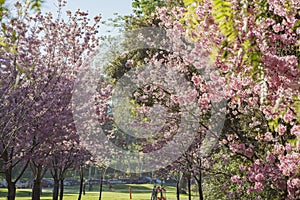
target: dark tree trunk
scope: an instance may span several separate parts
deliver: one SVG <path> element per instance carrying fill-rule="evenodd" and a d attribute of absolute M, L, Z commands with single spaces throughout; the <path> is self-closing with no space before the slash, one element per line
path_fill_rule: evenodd
<path fill-rule="evenodd" d="M 180 200 L 180 181 L 178 181 L 180 180 L 176 181 L 176 194 L 177 200 Z"/>
<path fill-rule="evenodd" d="M 38 165 L 36 169 L 36 176 L 35 178 L 33 187 L 32 192 L 32 200 L 40 200 L 42 188 L 41 186 L 42 172 L 42 166 L 40 165 Z"/>
<path fill-rule="evenodd" d="M 83 190 L 83 186 L 84 178 L 83 173 L 84 171 L 82 167 L 80 169 L 80 184 L 79 193 L 78 200 L 81 200 L 81 198 Z"/>
<path fill-rule="evenodd" d="M 9 183 L 8 181 L 8 187 L 7 185 L 8 190 L 7 199 L 10 200 L 15 200 L 16 192 L 16 185 L 15 183 L 10 181 Z"/>
<path fill-rule="evenodd" d="M 60 200 L 63 200 L 64 190 L 64 179 L 61 179 L 60 182 Z"/>
<path fill-rule="evenodd" d="M 32 200 L 40 200 L 42 187 L 41 186 L 41 181 L 40 179 L 36 179 L 35 181 L 34 179 L 34 183 L 32 191 Z"/>
<path fill-rule="evenodd" d="M 198 187 L 199 199 L 200 200 L 204 200 L 203 196 L 202 183 L 202 179 L 200 175 L 200 179 L 197 180 Z"/>
<path fill-rule="evenodd" d="M 53 200 L 58 200 L 59 192 L 59 179 L 55 178 L 54 180 L 53 193 Z"/>
<path fill-rule="evenodd" d="M 203 194 L 202 181 L 202 172 L 200 167 L 199 170 L 199 176 L 197 176 L 195 175 L 194 177 L 197 182 L 198 186 L 199 200 L 204 200 Z"/>
<path fill-rule="evenodd" d="M 180 185 L 179 183 L 180 189 L 180 194 L 187 194 L 186 190 L 187 188 L 187 180 L 188 174 L 185 172 L 184 172 L 181 179 L 180 180 Z"/>
<path fill-rule="evenodd" d="M 101 200 L 102 196 L 103 182 L 103 176 L 104 172 L 102 170 L 100 173 L 100 182 L 99 195 L 99 200 Z"/>
<path fill-rule="evenodd" d="M 7 198 L 9 200 L 15 200 L 16 192 L 16 187 L 15 182 L 12 181 L 12 169 L 11 167 L 7 167 L 9 168 L 5 169 L 5 176 L 7 183 L 7 191 L 8 189 Z M 7 154 L 6 156 L 8 157 Z"/>
<path fill-rule="evenodd" d="M 288 193 L 287 189 L 284 190 L 285 191 L 280 191 L 279 194 L 279 200 L 283 200 L 287 199 Z M 285 187 L 287 188 L 287 186 Z"/>
<path fill-rule="evenodd" d="M 187 176 L 188 190 L 188 199 L 191 200 L 192 200 L 191 195 L 191 176 L 189 175 Z"/>
<path fill-rule="evenodd" d="M 2 160 L 5 161 L 3 162 L 11 165 L 4 170 L 5 179 L 7 183 L 7 200 L 15 200 L 16 194 L 16 183 L 21 177 L 24 173 L 28 166 L 29 161 L 26 161 L 26 163 L 22 168 L 22 169 L 19 173 L 16 179 L 13 182 L 13 167 L 11 166 L 12 162 L 13 154 L 13 148 L 10 153 L 6 150 L 4 150 L 1 156 L 2 156 Z M 17 175 L 15 174 L 14 174 L 15 176 Z"/>
<path fill-rule="evenodd" d="M 58 171 L 56 167 L 55 168 L 55 164 L 52 165 L 54 166 L 53 169 L 52 168 L 51 172 L 54 182 L 53 188 L 52 199 L 54 200 L 58 200 L 59 190 L 59 182 Z"/>

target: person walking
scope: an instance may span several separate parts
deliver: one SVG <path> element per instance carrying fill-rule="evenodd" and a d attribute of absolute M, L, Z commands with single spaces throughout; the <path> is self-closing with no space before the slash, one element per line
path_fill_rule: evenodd
<path fill-rule="evenodd" d="M 149 200 L 157 200 L 157 192 L 156 185 L 154 185 L 152 192 L 151 199 Z"/>

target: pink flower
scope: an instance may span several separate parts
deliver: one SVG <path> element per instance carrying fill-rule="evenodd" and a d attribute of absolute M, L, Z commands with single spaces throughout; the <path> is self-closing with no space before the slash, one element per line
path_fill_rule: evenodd
<path fill-rule="evenodd" d="M 298 178 L 294 178 L 290 180 L 288 180 L 288 186 L 291 188 L 295 188 L 299 189 L 300 187 L 300 179 Z"/>
<path fill-rule="evenodd" d="M 298 137 L 296 138 L 300 138 L 300 125 L 297 125 L 293 126 L 291 130 L 291 134 L 295 135 L 296 136 Z"/>
<path fill-rule="evenodd" d="M 221 142 L 219 143 L 224 145 L 228 143 L 227 140 L 223 139 L 224 140 L 220 141 Z"/>
<path fill-rule="evenodd" d="M 264 28 L 267 28 L 275 23 L 275 20 L 271 18 L 267 18 L 265 21 Z"/>
<path fill-rule="evenodd" d="M 249 187 L 247 190 L 247 194 L 251 194 L 253 191 L 253 187 Z"/>
<path fill-rule="evenodd" d="M 251 148 L 247 148 L 245 151 L 245 155 L 248 157 L 252 157 L 254 154 L 253 149 Z"/>
<path fill-rule="evenodd" d="M 260 182 L 255 182 L 254 189 L 256 193 L 258 193 L 262 192 L 263 188 L 264 188 L 264 184 Z"/>
<path fill-rule="evenodd" d="M 189 92 L 186 100 L 189 102 L 190 102 L 194 101 L 197 97 L 198 96 L 198 92 L 195 90 L 193 90 Z"/>
<path fill-rule="evenodd" d="M 295 119 L 295 116 L 293 112 L 289 109 L 288 110 L 286 114 L 285 114 L 283 118 L 285 122 L 289 123 L 290 122 L 294 119 Z"/>
<path fill-rule="evenodd" d="M 219 73 L 215 71 L 214 71 L 210 73 L 210 79 L 213 81 L 217 81 L 220 77 Z"/>
<path fill-rule="evenodd" d="M 284 146 L 280 144 L 275 144 L 274 147 L 273 152 L 272 150 L 273 154 L 278 155 L 283 154 L 285 150 Z"/>
<path fill-rule="evenodd" d="M 233 175 L 235 176 L 231 177 L 231 181 L 237 183 L 240 181 L 240 176 L 238 175 Z"/>
<path fill-rule="evenodd" d="M 199 97 L 198 102 L 200 104 L 201 108 L 205 109 L 210 108 L 211 104 L 210 106 L 210 98 L 208 94 L 207 93 L 203 94 L 203 95 Z"/>
<path fill-rule="evenodd" d="M 275 161 L 275 156 L 274 156 L 270 153 L 269 153 L 266 158 L 267 161 L 271 164 L 273 164 Z"/>
<path fill-rule="evenodd" d="M 134 66 L 135 63 L 134 60 L 130 59 L 126 61 L 125 66 L 129 68 Z"/>
<path fill-rule="evenodd" d="M 202 80 L 199 76 L 193 76 L 192 78 L 192 82 L 193 82 L 195 86 L 199 86 L 201 84 Z"/>
<path fill-rule="evenodd" d="M 248 177 L 249 181 L 251 182 L 255 182 L 255 177 L 256 176 L 252 175 Z"/>
<path fill-rule="evenodd" d="M 267 141 L 272 141 L 273 140 L 273 136 L 271 132 L 267 132 L 266 131 L 264 140 Z"/>
<path fill-rule="evenodd" d="M 221 70 L 224 72 L 228 72 L 229 68 L 228 65 L 223 64 L 222 66 L 221 64 Z"/>
<path fill-rule="evenodd" d="M 239 166 L 239 167 L 241 171 L 246 171 L 247 169 L 247 167 L 242 165 Z"/>
<path fill-rule="evenodd" d="M 299 170 L 300 162 L 300 154 L 295 152 L 291 153 L 284 156 L 280 156 L 278 157 L 280 161 L 279 165 L 278 166 L 281 171 L 282 169 L 282 174 L 289 176 L 295 174 L 300 173 L 300 168 Z"/>
<path fill-rule="evenodd" d="M 256 181 L 260 182 L 264 179 L 264 175 L 261 173 L 260 173 L 256 175 L 255 178 Z"/>
<path fill-rule="evenodd" d="M 291 152 L 293 149 L 293 147 L 291 143 L 287 143 L 285 147 L 285 148 L 287 152 Z"/>
<path fill-rule="evenodd" d="M 285 133 L 287 129 L 286 126 L 285 126 L 281 124 L 280 124 L 276 127 L 275 131 L 279 133 L 279 135 L 284 135 L 284 133 Z"/>
<path fill-rule="evenodd" d="M 284 30 L 283 26 L 279 24 L 275 24 L 274 26 L 273 24 L 273 30 L 277 33 Z"/>
<path fill-rule="evenodd" d="M 244 150 L 245 148 L 245 144 L 241 143 L 243 144 L 239 144 L 238 147 L 240 150 Z"/>

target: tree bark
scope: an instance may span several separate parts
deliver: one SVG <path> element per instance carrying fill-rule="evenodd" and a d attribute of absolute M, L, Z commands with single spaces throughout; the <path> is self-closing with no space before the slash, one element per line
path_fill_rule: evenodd
<path fill-rule="evenodd" d="M 188 174 L 185 172 L 184 172 L 181 179 L 180 180 L 180 185 L 179 183 L 180 189 L 180 194 L 188 194 L 186 193 L 187 183 L 187 178 Z"/>
<path fill-rule="evenodd" d="M 202 181 L 202 171 L 200 167 L 199 172 L 199 177 L 195 175 L 194 177 L 197 182 L 198 186 L 199 200 L 204 200 L 203 194 Z"/>
<path fill-rule="evenodd" d="M 40 200 L 42 187 L 41 187 L 42 171 L 42 165 L 38 165 L 36 169 L 37 169 L 33 187 L 32 192 L 32 200 Z"/>
<path fill-rule="evenodd" d="M 81 198 L 83 190 L 83 184 L 84 180 L 83 171 L 84 173 L 83 167 L 80 167 L 80 184 L 79 193 L 78 200 L 81 200 Z"/>
<path fill-rule="evenodd" d="M 188 199 L 191 200 L 192 200 L 191 195 L 191 178 L 190 173 L 187 177 L 188 189 Z"/>
<path fill-rule="evenodd" d="M 15 200 L 16 192 L 16 183 L 12 181 L 12 169 L 11 167 L 7 167 L 9 168 L 5 169 L 5 176 L 7 183 L 7 190 L 8 188 L 7 199 L 10 200 Z"/>
<path fill-rule="evenodd" d="M 8 187 L 7 185 L 8 191 L 7 199 L 10 200 L 15 200 L 16 192 L 16 183 L 14 182 L 10 182 L 12 181 L 8 182 Z"/>
<path fill-rule="evenodd" d="M 7 199 L 10 200 L 15 200 L 16 194 L 16 183 L 21 177 L 24 173 L 28 166 L 29 161 L 26 161 L 26 164 L 21 168 L 23 168 L 19 173 L 16 179 L 13 182 L 13 167 L 11 166 L 12 164 L 13 152 L 13 148 L 10 153 L 6 150 L 2 153 L 2 159 L 4 162 L 5 163 L 9 163 L 10 165 L 9 167 L 5 168 L 4 172 L 6 183 L 7 181 L 7 191 L 8 189 L 7 195 Z M 16 175 L 15 173 L 14 175 Z"/>
<path fill-rule="evenodd" d="M 203 195 L 202 184 L 202 180 L 201 175 L 199 180 L 197 180 L 198 187 L 199 199 L 200 200 L 204 200 Z"/>
<path fill-rule="evenodd" d="M 177 200 L 180 200 L 180 181 L 178 181 L 180 180 L 176 181 L 176 194 Z"/>
<path fill-rule="evenodd" d="M 60 179 L 60 200 L 63 200 L 64 190 L 64 179 Z"/>
<path fill-rule="evenodd" d="M 54 181 L 53 190 L 52 199 L 54 200 L 58 200 L 59 190 L 59 182 L 58 171 L 56 167 L 53 167 L 51 171 L 51 175 L 52 175 Z"/>
<path fill-rule="evenodd" d="M 104 173 L 101 169 L 100 174 L 100 182 L 99 195 L 99 200 L 101 200 L 102 196 L 103 182 L 103 175 Z"/>
<path fill-rule="evenodd" d="M 53 200 L 58 200 L 59 192 L 59 179 L 55 178 L 54 180 L 53 193 Z"/>

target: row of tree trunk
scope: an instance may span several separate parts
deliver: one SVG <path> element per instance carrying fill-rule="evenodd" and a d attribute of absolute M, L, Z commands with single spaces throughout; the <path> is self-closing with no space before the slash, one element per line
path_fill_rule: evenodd
<path fill-rule="evenodd" d="M 181 193 L 185 193 L 185 189 L 187 189 L 188 199 L 188 200 L 192 200 L 191 178 L 192 178 L 191 174 L 189 173 L 185 173 L 184 175 L 183 173 L 183 178 L 180 178 L 176 180 L 176 196 L 177 200 L 180 200 L 180 195 Z M 204 200 L 203 194 L 202 181 L 202 175 L 200 172 L 199 176 L 196 176 L 194 177 L 197 183 L 197 185 L 199 196 L 199 200 Z"/>
<path fill-rule="evenodd" d="M 190 174 L 185 174 L 183 178 L 182 179 L 178 179 L 176 183 L 176 194 L 177 200 L 180 200 L 180 193 L 186 188 L 187 188 L 188 198 L 190 200 L 192 199 L 191 188 L 191 178 L 192 178 Z M 56 177 L 58 177 L 58 173 L 55 169 L 53 172 L 54 181 L 53 192 L 52 200 L 63 200 L 64 190 L 64 179 L 60 179 Z M 32 200 L 40 200 L 42 188 L 41 182 L 43 175 L 42 167 L 41 166 L 37 168 L 36 174 L 36 178 L 35 178 L 32 190 Z M 13 182 L 9 181 L 8 184 L 8 200 L 15 200 L 16 192 L 16 182 Z M 81 169 L 80 170 L 80 184 L 78 200 L 81 200 L 82 194 L 84 190 L 84 172 L 83 168 Z M 199 200 L 203 200 L 202 182 L 202 178 L 201 176 L 199 177 L 195 177 L 195 179 L 197 183 L 199 196 Z M 99 200 L 103 199 L 102 198 L 103 178 L 104 173 L 103 170 L 100 174 Z"/>

